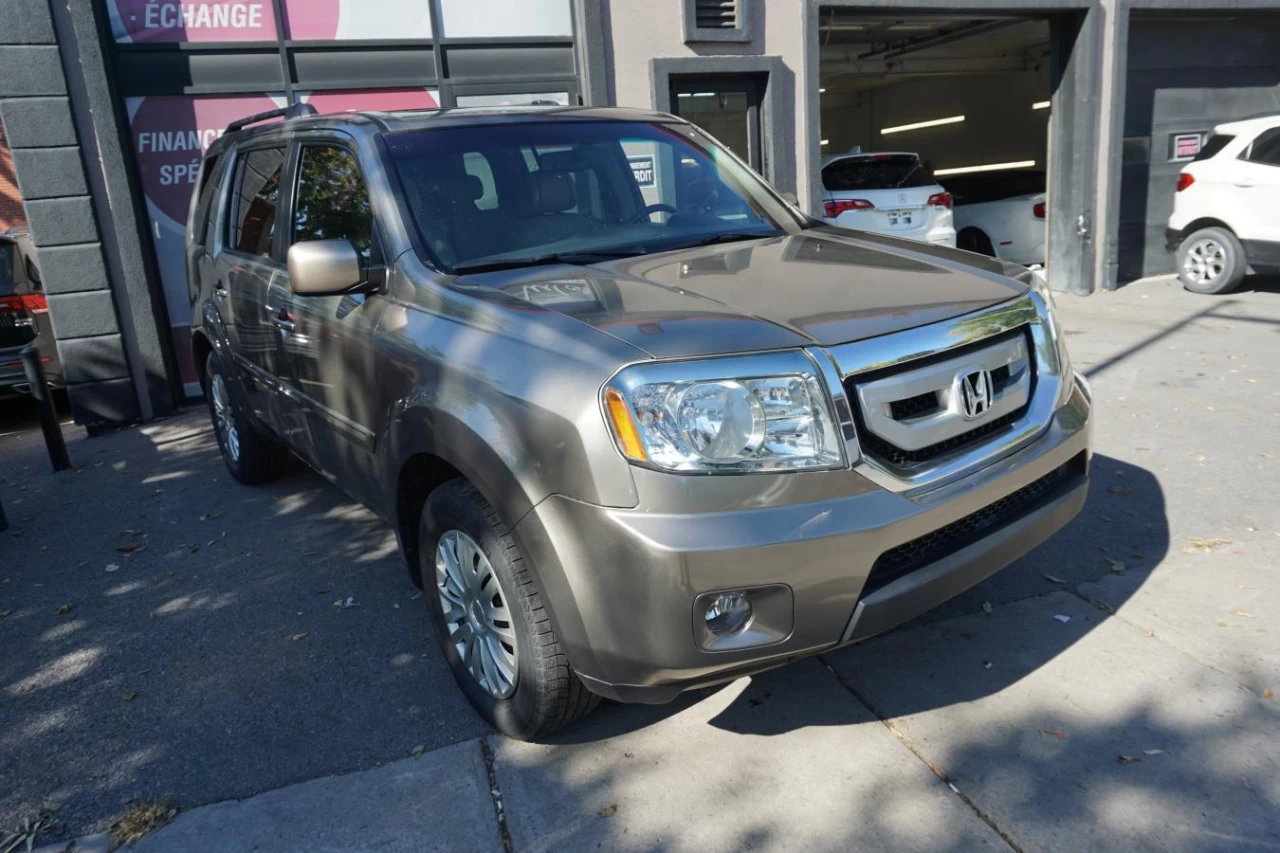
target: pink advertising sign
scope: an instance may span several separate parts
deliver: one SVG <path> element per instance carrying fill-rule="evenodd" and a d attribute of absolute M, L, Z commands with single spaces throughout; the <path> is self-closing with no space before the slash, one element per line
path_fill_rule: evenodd
<path fill-rule="evenodd" d="M 359 110 L 384 111 L 424 109 L 434 109 L 439 107 L 435 91 L 426 89 L 392 89 L 388 90 L 342 90 L 299 94 L 299 100 L 314 106 L 320 114 Z"/>
<path fill-rule="evenodd" d="M 223 42 L 276 40 L 276 24 L 272 0 L 109 0 L 109 10 L 114 38 L 118 42 Z"/>
<path fill-rule="evenodd" d="M 235 119 L 285 106 L 284 94 L 260 94 L 223 96 L 157 96 L 129 98 L 126 102 L 130 118 L 134 152 L 148 209 L 151 231 L 183 379 L 189 393 L 199 393 L 195 364 L 190 361 L 190 312 L 185 269 L 185 224 L 190 200 L 205 150 L 224 133 L 226 126 Z M 435 108 L 438 104 L 435 91 L 424 89 L 397 89 L 387 90 L 299 93 L 299 99 L 312 104 L 323 114 L 357 109 L 384 110 Z"/>
<path fill-rule="evenodd" d="M 122 43 L 141 42 L 148 43 L 274 41 L 278 36 L 272 0 L 107 0 L 115 40 Z M 285 36 L 295 40 L 332 40 L 382 38 L 429 38 L 432 34 L 428 0 L 282 0 Z"/>

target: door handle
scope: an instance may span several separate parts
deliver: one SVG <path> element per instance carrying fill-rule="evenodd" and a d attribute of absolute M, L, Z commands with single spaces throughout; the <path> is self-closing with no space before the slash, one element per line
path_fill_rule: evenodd
<path fill-rule="evenodd" d="M 294 333 L 296 326 L 294 321 L 290 319 L 283 313 L 272 318 L 272 324 L 281 330 L 287 333 Z"/>
<path fill-rule="evenodd" d="M 221 299 L 225 299 L 228 295 L 228 291 L 221 281 L 216 281 L 213 287 L 213 293 L 216 298 Z"/>

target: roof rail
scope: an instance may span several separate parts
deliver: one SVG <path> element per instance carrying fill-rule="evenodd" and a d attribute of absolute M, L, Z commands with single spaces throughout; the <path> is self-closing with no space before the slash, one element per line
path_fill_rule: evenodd
<path fill-rule="evenodd" d="M 315 115 L 317 111 L 314 106 L 304 103 L 300 103 L 283 108 L 268 111 L 248 116 L 231 122 L 227 127 L 225 133 L 231 133 L 236 132 L 250 125 L 275 118 L 291 119 Z"/>

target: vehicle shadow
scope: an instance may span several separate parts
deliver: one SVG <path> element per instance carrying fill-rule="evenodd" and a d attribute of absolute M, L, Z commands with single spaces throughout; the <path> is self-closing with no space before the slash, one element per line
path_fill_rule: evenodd
<path fill-rule="evenodd" d="M 888 672 L 882 663 L 873 668 L 897 683 L 918 687 L 896 693 L 895 716 L 975 701 L 1017 683 L 1085 638 L 1138 590 L 1169 550 L 1170 538 L 1163 491 L 1151 472 L 1114 458 L 1095 454 L 1092 461 L 1089 495 L 1083 511 L 1059 533 L 1022 558 L 956 598 L 891 631 L 848 648 L 828 651 L 819 659 L 838 671 L 846 660 L 850 666 L 879 658 L 880 650 L 894 643 L 897 635 L 934 625 L 944 626 L 931 632 L 934 641 L 916 658 L 895 658 Z M 944 687 L 925 676 L 953 656 L 962 657 L 970 632 L 945 628 L 951 620 L 992 610 L 992 618 L 1000 618 L 1001 608 L 1055 594 L 1068 595 L 1090 618 L 1074 618 L 1065 630 L 1047 631 L 1029 640 L 999 666 L 983 673 L 983 677 L 947 680 Z M 856 706 L 813 703 L 810 711 L 785 720 L 738 711 L 752 708 L 780 674 L 769 672 L 753 677 L 751 686 L 712 723 L 743 734 L 774 735 L 798 727 L 853 724 L 862 721 Z M 579 743 L 614 737 L 652 725 L 680 713 L 723 687 L 686 693 L 668 706 L 609 706 L 584 722 L 548 741 L 556 744 Z M 1092 603 L 1074 590 L 1122 571 L 1127 582 L 1108 601 Z"/>

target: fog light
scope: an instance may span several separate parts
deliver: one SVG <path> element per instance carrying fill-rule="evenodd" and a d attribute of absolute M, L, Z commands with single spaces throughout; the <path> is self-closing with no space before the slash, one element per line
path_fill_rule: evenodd
<path fill-rule="evenodd" d="M 749 626 L 753 613 L 752 605 L 743 592 L 717 594 L 706 609 L 704 616 L 707 629 L 713 634 L 719 637 L 728 637 L 741 633 Z"/>

